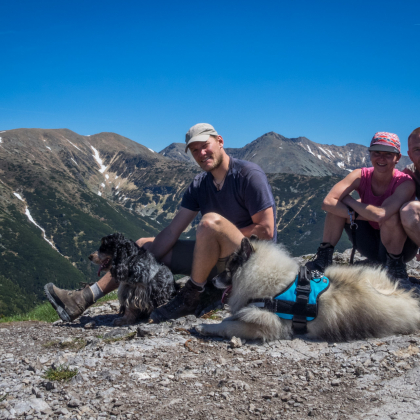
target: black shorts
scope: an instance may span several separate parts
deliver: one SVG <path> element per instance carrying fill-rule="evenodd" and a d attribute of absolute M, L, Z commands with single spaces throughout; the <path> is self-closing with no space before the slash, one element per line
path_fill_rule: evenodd
<path fill-rule="evenodd" d="M 356 248 L 363 256 L 376 263 L 383 264 L 386 262 L 386 249 L 383 244 L 380 237 L 380 230 L 373 228 L 368 221 L 360 220 L 356 220 L 358 227 L 356 230 Z M 403 248 L 403 257 L 405 263 L 413 259 L 417 253 L 419 247 L 408 237 Z M 353 243 L 352 232 L 350 228 L 350 224 L 346 223 L 344 228 L 348 236 L 349 240 Z"/>
<path fill-rule="evenodd" d="M 191 274 L 195 241 L 189 240 L 178 240 L 172 249 L 171 265 L 170 268 L 173 274 L 181 274 L 190 276 Z M 207 280 L 214 278 L 218 273 L 224 272 L 226 263 L 229 257 L 224 258 L 219 258 L 219 259 L 216 265 L 212 270 Z"/>

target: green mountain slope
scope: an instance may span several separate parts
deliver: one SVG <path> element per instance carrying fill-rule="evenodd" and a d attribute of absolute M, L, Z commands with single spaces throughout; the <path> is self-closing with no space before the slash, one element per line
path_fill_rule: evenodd
<path fill-rule="evenodd" d="M 81 136 L 69 130 L 20 129 L 3 132 L 0 154 L 0 315 L 8 315 L 29 310 L 43 299 L 43 285 L 51 281 L 64 288 L 75 288 L 82 282 L 97 281 L 96 267 L 86 257 L 99 246 L 100 238 L 117 230 L 133 240 L 146 236 L 154 236 L 171 221 L 179 206 L 184 192 L 199 169 L 194 165 L 168 159 L 124 137 L 111 133 L 102 133 L 92 136 Z M 321 240 L 325 214 L 321 209 L 322 198 L 340 177 L 310 177 L 301 175 L 270 173 L 268 177 L 277 204 L 278 240 L 286 245 L 294 256 L 315 252 Z M 199 216 L 181 237 L 194 239 Z M 346 239 L 337 249 L 344 249 L 350 245 Z"/>

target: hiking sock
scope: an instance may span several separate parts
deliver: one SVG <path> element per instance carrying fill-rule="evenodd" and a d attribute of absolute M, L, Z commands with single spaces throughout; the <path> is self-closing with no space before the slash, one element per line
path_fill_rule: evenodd
<path fill-rule="evenodd" d="M 334 247 L 331 243 L 327 242 L 323 242 L 320 244 L 320 248 L 323 249 L 330 248 L 334 248 Z"/>
<path fill-rule="evenodd" d="M 93 298 L 94 302 L 95 302 L 100 298 L 104 296 L 104 294 L 103 292 L 98 285 L 98 283 L 94 283 L 91 287 L 90 285 L 91 292 L 92 290 Z"/>
<path fill-rule="evenodd" d="M 203 283 L 198 283 L 194 281 L 192 277 L 190 277 L 191 282 L 197 287 L 201 288 L 202 290 L 201 289 L 200 293 L 204 291 L 206 283 L 207 283 L 207 281 Z"/>
<path fill-rule="evenodd" d="M 387 253 L 392 259 L 396 260 L 400 258 L 401 258 L 402 254 L 402 252 L 399 254 L 392 254 L 387 252 Z"/>

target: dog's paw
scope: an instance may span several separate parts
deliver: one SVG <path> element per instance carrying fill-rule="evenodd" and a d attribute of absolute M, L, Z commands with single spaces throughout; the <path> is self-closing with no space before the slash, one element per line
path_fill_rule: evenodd
<path fill-rule="evenodd" d="M 201 335 L 205 336 L 210 335 L 207 330 L 206 328 L 206 324 L 201 324 L 196 326 L 195 325 L 195 330 Z"/>

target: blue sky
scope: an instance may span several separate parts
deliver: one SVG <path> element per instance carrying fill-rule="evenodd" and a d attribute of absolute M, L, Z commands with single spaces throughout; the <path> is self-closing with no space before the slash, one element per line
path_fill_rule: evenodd
<path fill-rule="evenodd" d="M 25 127 L 48 128 L 68 128 L 80 134 L 92 134 L 105 131 L 117 132 L 157 151 L 174 142 L 182 142 L 189 127 L 198 122 L 211 122 L 223 137 L 227 147 L 240 147 L 269 131 L 274 131 L 288 137 L 305 136 L 316 142 L 341 145 L 352 142 L 368 145 L 375 131 L 390 131 L 399 134 L 405 154 L 408 134 L 420 124 L 420 1 L 335 1 L 298 0 L 290 1 L 134 1 L 80 0 L 40 1 L 0 0 L 0 130 Z"/>

